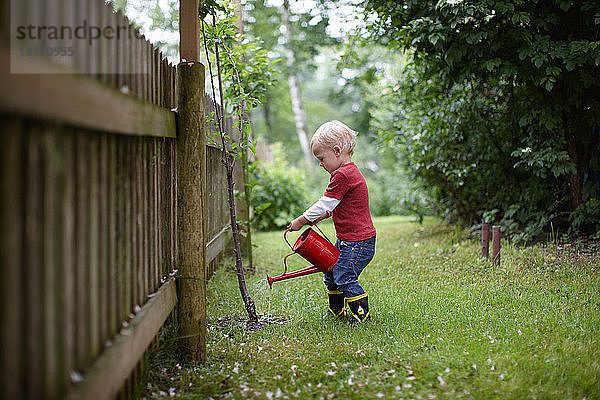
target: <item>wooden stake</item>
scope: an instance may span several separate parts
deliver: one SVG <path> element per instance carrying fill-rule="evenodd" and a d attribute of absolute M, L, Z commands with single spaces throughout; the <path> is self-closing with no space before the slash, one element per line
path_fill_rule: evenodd
<path fill-rule="evenodd" d="M 501 240 L 500 242 L 501 236 L 501 227 L 499 226 L 493 226 L 492 229 L 492 260 L 494 265 L 499 266 L 500 264 L 500 260 Z"/>
<path fill-rule="evenodd" d="M 482 223 L 482 234 L 481 238 L 482 252 L 482 257 L 484 258 L 488 258 L 489 254 L 489 244 L 490 228 L 490 224 L 488 223 Z"/>

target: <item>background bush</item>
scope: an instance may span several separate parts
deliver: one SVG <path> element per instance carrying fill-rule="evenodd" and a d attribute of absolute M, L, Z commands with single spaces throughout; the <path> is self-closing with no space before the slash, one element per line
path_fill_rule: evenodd
<path fill-rule="evenodd" d="M 306 195 L 303 171 L 296 167 L 292 166 L 282 157 L 282 153 L 274 146 L 274 160 L 270 162 L 258 162 L 253 172 L 253 178 L 251 204 L 253 208 L 253 216 L 252 223 L 255 229 L 262 231 L 282 229 L 292 220 L 304 212 L 309 202 Z"/>

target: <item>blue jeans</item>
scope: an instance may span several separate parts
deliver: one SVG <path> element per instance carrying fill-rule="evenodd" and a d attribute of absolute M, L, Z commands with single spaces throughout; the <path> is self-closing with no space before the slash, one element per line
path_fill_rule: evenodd
<path fill-rule="evenodd" d="M 375 246 L 376 238 L 373 237 L 362 241 L 342 241 L 338 240 L 334 246 L 340 250 L 340 255 L 335 265 L 329 272 L 324 274 L 324 282 L 329 291 L 339 291 L 343 292 L 345 297 L 352 297 L 360 295 L 364 293 L 363 289 L 358 283 L 358 278 L 363 270 L 373 258 L 375 253 Z"/>

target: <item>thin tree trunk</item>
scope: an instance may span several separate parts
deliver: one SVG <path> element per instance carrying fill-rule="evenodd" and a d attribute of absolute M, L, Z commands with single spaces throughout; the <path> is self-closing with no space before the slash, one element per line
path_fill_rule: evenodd
<path fill-rule="evenodd" d="M 265 119 L 265 124 L 268 132 L 270 136 L 271 135 L 273 131 L 273 125 L 272 121 L 271 112 L 270 101 L 271 101 L 270 97 L 267 92 L 265 96 L 265 100 L 262 106 L 264 119 Z"/>
<path fill-rule="evenodd" d="M 584 162 L 585 154 L 580 154 L 583 152 L 577 147 L 576 138 L 574 134 L 571 134 L 567 136 L 567 147 L 571 162 L 575 165 L 576 171 L 568 175 L 570 192 L 570 201 L 572 210 L 575 210 L 582 202 L 582 186 L 584 170 L 586 161 Z"/>
<path fill-rule="evenodd" d="M 313 158 L 309 143 L 307 132 L 307 127 L 306 116 L 302 100 L 298 78 L 296 72 L 296 68 L 295 55 L 292 42 L 293 38 L 292 32 L 292 28 L 290 20 L 290 8 L 288 0 L 284 0 L 282 15 L 282 22 L 285 27 L 286 52 L 288 71 L 288 78 L 292 108 L 295 119 L 296 129 L 298 137 L 304 156 L 305 163 L 309 165 L 313 164 Z"/>
<path fill-rule="evenodd" d="M 570 160 L 575 165 L 575 172 L 568 175 L 571 207 L 574 210 L 583 203 L 582 191 L 583 181 L 586 166 L 589 160 L 590 154 L 589 150 L 592 146 L 591 129 L 587 124 L 575 122 L 567 122 L 565 132 L 567 146 L 567 150 Z M 563 118 L 564 121 L 570 121 L 572 115 L 565 115 Z"/>
<path fill-rule="evenodd" d="M 221 100 L 220 106 L 215 103 L 215 110 L 220 112 L 217 119 L 217 125 L 221 139 L 223 160 L 222 161 L 226 170 L 227 177 L 228 199 L 230 211 L 230 223 L 232 230 L 232 237 L 234 245 L 234 251 L 236 258 L 236 262 L 235 266 L 240 292 L 250 321 L 255 322 L 259 321 L 256 313 L 255 304 L 251 298 L 247 289 L 244 274 L 239 229 L 237 221 L 237 217 L 234 190 L 234 169 L 241 147 L 241 143 L 243 139 L 244 125 L 244 118 L 243 111 L 245 108 L 244 98 L 242 96 L 239 106 L 242 112 L 240 114 L 240 121 L 239 142 L 233 156 L 228 149 L 229 141 L 225 139 L 224 124 L 224 105 L 221 68 L 218 43 L 215 43 L 215 56 L 217 67 L 217 75 L 219 86 L 219 92 Z M 212 65 L 209 54 L 204 26 L 202 24 L 202 31 L 209 70 L 214 102 L 215 90 L 212 69 Z M 240 84 L 239 76 L 236 71 L 237 85 L 241 85 Z M 215 16 L 213 12 L 213 26 L 216 25 Z M 226 47 L 224 48 L 228 55 L 231 56 Z"/>
<path fill-rule="evenodd" d="M 258 317 L 256 313 L 255 305 L 248 292 L 245 280 L 240 242 L 239 227 L 238 227 L 235 204 L 233 175 L 234 171 L 234 166 L 232 162 L 231 157 L 227 154 L 228 159 L 224 161 L 227 172 L 228 194 L 228 199 L 230 211 L 230 217 L 236 262 L 235 265 L 236 273 L 238 280 L 239 289 L 250 321 L 254 322 L 258 321 Z"/>

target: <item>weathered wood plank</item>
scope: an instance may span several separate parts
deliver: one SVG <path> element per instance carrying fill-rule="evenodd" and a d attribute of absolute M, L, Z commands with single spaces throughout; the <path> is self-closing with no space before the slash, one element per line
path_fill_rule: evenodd
<path fill-rule="evenodd" d="M 120 324 L 127 317 L 130 295 L 131 247 L 131 236 L 130 232 L 131 224 L 131 203 L 130 199 L 131 181 L 131 167 L 129 164 L 129 156 L 131 153 L 131 138 L 121 138 L 117 151 L 117 178 L 119 183 L 117 186 L 117 211 L 119 218 L 117 219 L 118 255 L 118 266 L 117 270 L 118 274 L 117 287 L 118 298 L 117 305 L 117 329 L 120 329 Z"/>
<path fill-rule="evenodd" d="M 111 337 L 111 333 L 108 329 L 109 321 L 108 312 L 109 297 L 110 291 L 108 278 L 109 274 L 108 243 L 109 240 L 108 235 L 109 216 L 108 211 L 108 198 L 111 194 L 108 190 L 108 173 L 109 167 L 108 162 L 108 135 L 100 135 L 99 139 L 98 152 L 98 206 L 97 210 L 98 214 L 98 258 L 99 304 L 99 320 L 100 348 L 103 347 L 105 340 Z"/>
<path fill-rule="evenodd" d="M 206 246 L 207 256 L 207 263 L 209 263 L 215 259 L 218 255 L 224 251 L 230 239 L 228 235 L 230 231 L 229 226 L 225 226 L 222 230 L 213 237 L 209 241 Z"/>
<path fill-rule="evenodd" d="M 24 309 L 22 300 L 23 296 L 22 288 L 23 280 L 22 272 L 24 267 L 23 262 L 22 242 L 23 236 L 23 202 L 24 198 L 22 173 L 22 169 L 14 167 L 22 164 L 23 147 L 21 134 L 22 126 L 21 122 L 0 115 L 0 122 L 3 128 L 0 135 L 0 263 L 3 267 L 3 276 L 0 280 L 0 345 L 3 353 L 0 359 L 0 398 L 9 399 L 15 399 L 19 398 L 23 377 L 23 370 L 24 358 L 21 352 L 23 343 L 23 329 Z"/>
<path fill-rule="evenodd" d="M 178 228 L 178 224 L 177 195 L 178 191 L 177 172 L 177 165 L 178 161 L 176 147 L 176 143 L 172 143 L 170 148 L 171 156 L 170 168 L 171 170 L 171 195 L 170 199 L 171 211 L 171 261 L 167 272 L 176 267 L 178 258 L 179 251 Z"/>
<path fill-rule="evenodd" d="M 158 253 L 158 242 L 157 238 L 159 233 L 158 229 L 157 218 L 158 211 L 157 194 L 158 190 L 157 179 L 158 167 L 157 169 L 158 159 L 158 140 L 154 140 L 149 143 L 151 154 L 150 164 L 149 185 L 150 212 L 149 217 L 150 221 L 149 225 L 150 241 L 150 248 L 149 252 L 150 256 L 150 266 L 148 278 L 147 277 L 149 291 L 152 292 L 156 289 L 155 282 L 156 282 Z"/>
<path fill-rule="evenodd" d="M 0 63 L 0 86 L 3 94 L 0 98 L 0 109 L 25 115 L 58 121 L 64 123 L 106 132 L 140 136 L 169 137 L 176 137 L 175 115 L 171 111 L 123 94 L 112 88 L 105 86 L 82 75 L 63 74 L 10 74 L 8 63 Z M 0 55 L 6 59 L 11 56 L 3 44 L 0 48 Z M 27 66 L 23 65 L 21 70 L 26 72 Z"/>
<path fill-rule="evenodd" d="M 89 59 L 88 54 L 87 44 L 85 40 L 75 40 L 74 43 L 75 47 L 74 52 L 75 63 L 76 71 L 81 73 L 89 71 Z M 76 12 L 75 17 L 75 22 L 76 26 L 86 20 L 89 12 L 89 2 L 75 1 Z"/>
<path fill-rule="evenodd" d="M 43 269 L 41 227 L 43 203 L 43 184 L 40 136 L 29 125 L 26 135 L 25 188 L 25 205 L 24 246 L 27 250 L 24 254 L 24 275 L 28 279 L 21 297 L 25 300 L 24 308 L 25 330 L 25 353 L 24 359 L 28 361 L 24 365 L 24 389 L 27 394 L 24 398 L 42 398 L 44 385 L 43 380 L 43 353 L 43 338 L 42 267 Z"/>
<path fill-rule="evenodd" d="M 153 60 L 152 61 L 152 103 L 161 106 L 160 101 L 159 88 L 160 76 L 160 68 L 161 60 L 159 51 L 157 47 L 151 46 Z"/>
<path fill-rule="evenodd" d="M 132 302 L 130 305 L 130 312 L 134 309 L 135 305 L 139 305 L 141 300 L 141 290 L 143 283 L 143 240 L 142 217 L 143 210 L 142 195 L 142 159 L 141 155 L 143 151 L 142 141 L 138 138 L 135 139 L 134 166 L 134 183 L 133 187 L 134 205 L 134 252 L 135 256 L 133 265 L 134 271 L 134 279 L 132 280 L 133 292 Z"/>
<path fill-rule="evenodd" d="M 76 267 L 77 253 L 75 232 L 76 226 L 76 188 L 75 184 L 77 175 L 75 137 L 74 133 L 70 132 L 64 135 L 63 141 L 65 172 L 63 203 L 63 231 L 61 237 L 64 257 L 62 265 L 63 283 L 63 300 L 61 313 L 63 314 L 62 333 L 64 337 L 64 368 L 65 374 L 64 378 L 66 387 L 70 385 L 70 372 L 74 370 L 76 351 L 76 330 L 75 326 L 76 296 Z"/>
<path fill-rule="evenodd" d="M 100 81 L 100 76 L 101 68 L 100 63 L 101 53 L 100 55 L 102 40 L 93 40 L 90 46 L 89 42 L 86 50 L 85 51 L 88 63 L 88 70 L 82 71 L 93 76 Z M 87 11 L 85 19 L 92 26 L 101 26 L 99 19 L 103 4 L 97 1 L 87 1 Z"/>
<path fill-rule="evenodd" d="M 75 317 L 74 321 L 75 327 L 76 344 L 75 371 L 81 371 L 87 365 L 88 359 L 91 359 L 88 353 L 89 331 L 89 314 L 88 277 L 89 273 L 88 254 L 89 251 L 87 247 L 89 234 L 88 207 L 88 188 L 86 184 L 88 181 L 86 137 L 77 132 L 76 137 L 75 161 L 76 165 L 75 188 L 75 197 L 76 212 L 75 217 L 76 229 L 75 233 L 76 267 L 74 271 L 76 283 L 75 304 Z"/>
<path fill-rule="evenodd" d="M 117 89 L 123 93 L 124 92 L 124 88 L 127 84 L 126 79 L 127 61 L 127 57 L 126 50 L 127 52 L 126 42 L 127 38 L 122 38 L 121 40 L 117 41 L 116 46 L 117 50 L 116 71 L 116 81 Z M 115 13 L 115 25 L 118 30 L 120 26 L 123 26 L 125 20 L 123 15 L 120 10 Z"/>
<path fill-rule="evenodd" d="M 148 141 L 143 139 L 141 141 L 142 149 L 141 172 L 141 179 L 140 183 L 141 195 L 141 208 L 140 212 L 141 220 L 141 239 L 142 237 L 141 250 L 142 254 L 141 277 L 138 304 L 143 304 L 147 295 L 149 294 L 148 290 L 149 268 L 150 264 L 149 259 L 150 242 L 149 237 L 150 226 L 149 221 L 149 213 L 150 209 L 148 200 L 149 200 L 148 180 L 149 176 L 148 162 L 151 157 L 148 146 Z"/>
<path fill-rule="evenodd" d="M 108 232 L 108 275 L 109 286 L 107 302 L 108 302 L 108 330 L 112 336 L 117 331 L 118 325 L 118 314 L 119 294 L 118 287 L 119 265 L 118 250 L 119 246 L 118 235 L 118 220 L 119 216 L 118 203 L 118 193 L 120 185 L 118 178 L 117 166 L 118 161 L 117 150 L 117 140 L 120 136 L 112 136 L 109 138 L 108 159 L 108 179 L 107 183 L 108 199 L 108 224 L 107 228 Z"/>
<path fill-rule="evenodd" d="M 42 128 L 41 139 L 42 179 L 44 183 L 43 187 L 42 220 L 42 267 L 41 271 L 42 289 L 43 335 L 42 339 L 43 343 L 44 397 L 51 398 L 53 394 L 58 392 L 60 383 L 59 375 L 62 371 L 60 361 L 62 352 L 57 331 L 58 325 L 58 315 L 59 293 L 56 286 L 61 277 L 57 267 L 61 264 L 59 242 L 55 240 L 57 233 L 61 231 L 62 219 L 57 211 L 62 189 L 62 156 L 60 148 L 56 143 L 57 138 L 52 130 L 58 128 L 51 125 Z"/>
<path fill-rule="evenodd" d="M 177 302 L 176 286 L 174 278 L 166 282 L 142 308 L 140 312 L 132 319 L 128 327 L 122 330 L 120 335 L 113 341 L 112 345 L 105 350 L 91 367 L 81 383 L 75 385 L 67 396 L 68 400 L 83 399 L 98 400 L 113 399 L 125 382 L 127 378 L 134 369 L 148 346 L 156 335 Z"/>
<path fill-rule="evenodd" d="M 129 301 L 124 310 L 126 319 L 131 311 L 137 299 L 136 295 L 138 262 L 138 256 L 137 215 L 138 210 L 137 205 L 137 165 L 138 141 L 132 137 L 129 158 L 131 177 L 131 183 L 129 192 L 130 216 L 129 224 L 130 244 L 130 262 L 128 266 L 129 278 L 127 281 L 129 288 Z"/>
<path fill-rule="evenodd" d="M 97 151 L 99 139 L 97 135 L 92 135 L 87 140 L 86 153 L 87 163 L 86 167 L 89 172 L 88 187 L 87 194 L 88 198 L 87 202 L 88 206 L 86 211 L 88 215 L 88 239 L 87 246 L 89 250 L 88 255 L 87 264 L 89 269 L 88 284 L 89 307 L 87 311 L 89 320 L 89 336 L 90 344 L 88 350 L 88 356 L 90 360 L 94 359 L 99 352 L 100 346 L 100 292 L 99 271 L 100 267 L 99 260 L 99 222 L 98 217 L 100 185 L 99 178 L 98 151 Z"/>

